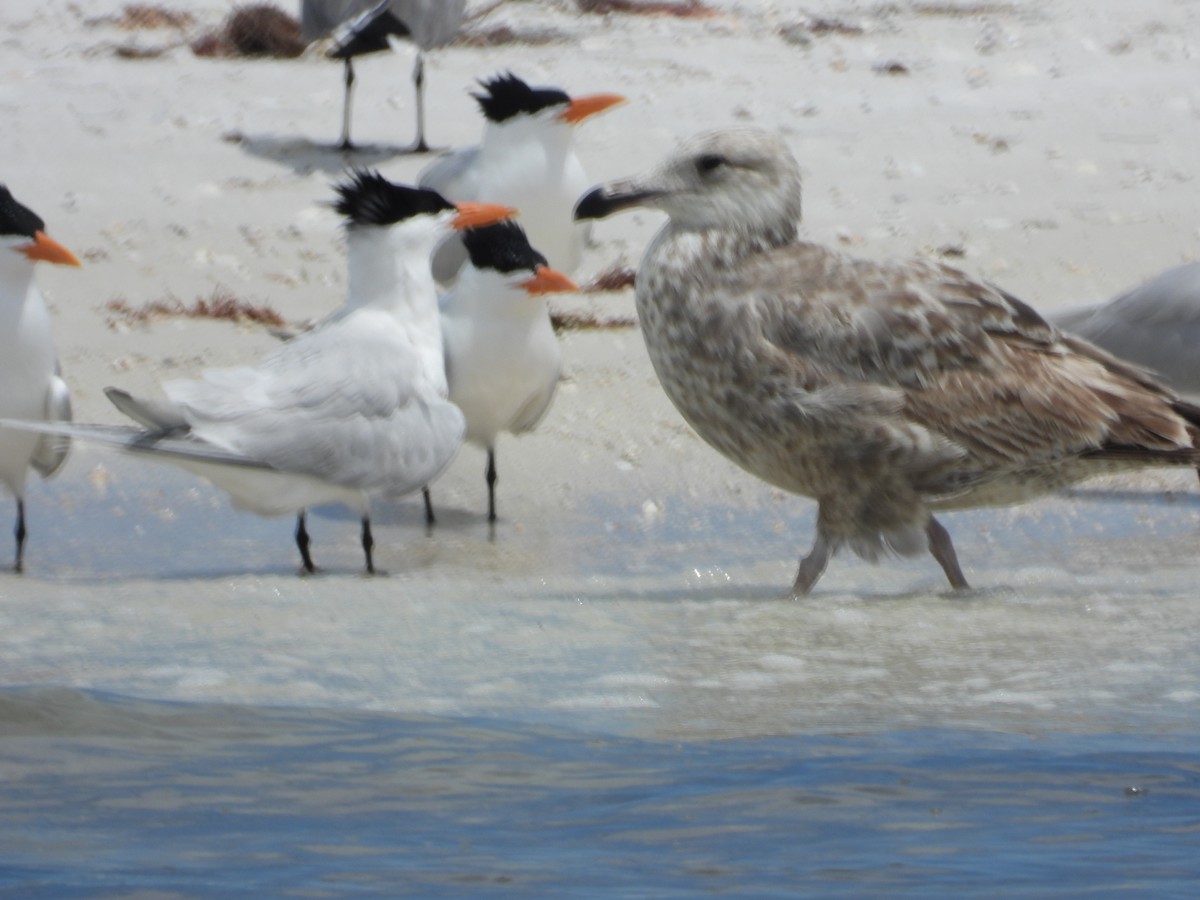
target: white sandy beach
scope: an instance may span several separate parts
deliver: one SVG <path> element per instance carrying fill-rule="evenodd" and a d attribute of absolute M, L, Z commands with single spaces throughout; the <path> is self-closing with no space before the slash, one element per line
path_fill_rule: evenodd
<path fill-rule="evenodd" d="M 941 573 L 929 558 L 872 566 L 840 555 L 807 607 L 769 603 L 790 583 L 797 555 L 811 543 L 812 503 L 768 489 L 700 443 L 661 394 L 635 329 L 563 333 L 565 380 L 549 416 L 534 436 L 500 441 L 499 527 L 487 538 L 482 453 L 466 448 L 434 490 L 445 525 L 426 538 L 418 498 L 379 511 L 378 560 L 392 578 L 362 581 L 353 516 L 318 517 L 313 554 L 334 575 L 300 581 L 289 522 L 236 515 L 220 495 L 190 476 L 79 445 L 60 478 L 32 494 L 26 577 L 0 576 L 0 684 L 63 683 L 165 697 L 325 703 L 445 711 L 530 703 L 566 708 L 679 706 L 682 732 L 713 722 L 694 692 L 713 669 L 732 678 L 721 701 L 737 708 L 739 672 L 785 685 L 805 648 L 761 636 L 790 634 L 814 653 L 830 703 L 820 720 L 888 714 L 895 686 L 955 685 L 952 698 L 907 706 L 903 715 L 979 716 L 979 698 L 1010 689 L 1017 708 L 1048 716 L 1092 702 L 1152 697 L 1184 713 L 1200 697 L 1195 654 L 1179 641 L 1194 630 L 1195 510 L 1175 504 L 1082 505 L 1064 500 L 948 518 L 963 565 L 990 612 L 940 635 L 916 626 L 947 615 Z M 582 126 L 578 146 L 596 182 L 641 170 L 697 130 L 747 124 L 783 134 L 806 173 L 805 235 L 867 257 L 938 254 L 1046 311 L 1104 298 L 1198 254 L 1200 7 L 1182 0 L 1046 0 L 1042 2 L 713 2 L 720 14 L 706 19 L 580 15 L 568 1 L 509 2 L 469 26 L 560 34 L 543 46 L 449 47 L 428 57 L 429 140 L 442 147 L 475 142 L 482 126 L 470 94 L 477 79 L 505 70 L 577 93 L 622 92 L 630 102 Z M 116 46 L 170 44 L 173 31 L 128 32 L 111 25 L 119 0 L 7 0 L 0 11 L 0 177 L 86 265 L 77 271 L 44 266 L 38 279 L 53 309 L 61 358 L 79 421 L 119 422 L 101 388 L 148 392 L 159 382 L 257 358 L 275 344 L 263 327 L 173 317 L 130 325 L 104 308 L 118 298 L 133 307 L 173 296 L 187 304 L 220 288 L 302 323 L 339 305 L 346 285 L 340 224 L 324 203 L 347 163 L 376 165 L 392 180 L 412 180 L 429 159 L 388 153 L 412 139 L 411 53 L 379 54 L 359 64 L 354 137 L 376 148 L 348 158 L 327 149 L 341 126 L 341 67 L 312 53 L 293 61 L 200 60 L 183 44 L 155 59 L 118 59 Z M 635 265 L 659 218 L 638 212 L 598 223 L 580 282 L 619 262 Z M 556 307 L 631 317 L 629 291 L 556 300 Z M 724 722 L 730 731 L 771 732 L 783 694 Z M 1098 688 L 1063 672 L 1100 654 L 1120 665 Z M 1193 491 L 1194 473 L 1151 474 L 1123 488 Z M 940 656 L 938 671 L 890 665 L 897 631 L 913 657 Z M 855 675 L 821 641 L 847 642 L 875 660 Z M 196 0 L 193 34 L 219 24 L 231 3 Z M 671 665 L 670 633 L 704 648 L 693 664 Z M 1163 648 L 1181 664 L 1158 683 L 1148 660 Z M 555 635 L 542 667 L 529 661 L 548 622 Z M 848 707 L 838 687 L 864 685 L 874 686 Z M 700 603 L 625 604 L 632 595 Z M 1016 690 L 1017 669 L 1047 681 Z M 7 536 L 10 502 L 0 497 L 0 528 Z M 898 594 L 908 599 L 883 608 L 869 598 Z"/>

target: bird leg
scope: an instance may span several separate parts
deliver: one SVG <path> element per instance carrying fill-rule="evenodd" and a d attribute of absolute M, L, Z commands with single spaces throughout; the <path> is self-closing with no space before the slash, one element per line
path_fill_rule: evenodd
<path fill-rule="evenodd" d="M 436 520 L 432 503 L 430 488 L 426 487 L 422 489 L 425 511 L 425 525 L 430 529 L 436 524 Z"/>
<path fill-rule="evenodd" d="M 23 498 L 17 498 L 17 518 L 14 533 L 16 541 L 16 553 L 13 571 L 17 573 L 23 573 L 23 557 L 24 545 L 27 534 L 25 522 L 25 510 Z"/>
<path fill-rule="evenodd" d="M 374 575 L 376 572 L 373 562 L 373 557 L 372 553 L 374 546 L 374 541 L 370 526 L 370 521 L 368 516 L 364 515 L 362 519 L 362 532 L 361 539 L 366 561 L 366 570 L 367 574 Z"/>
<path fill-rule="evenodd" d="M 793 597 L 800 597 L 808 594 L 824 571 L 831 555 L 829 543 L 824 535 L 819 531 L 812 549 L 808 555 L 801 560 L 792 589 Z"/>
<path fill-rule="evenodd" d="M 416 102 L 417 128 L 416 140 L 413 146 L 413 152 L 426 153 L 430 150 L 425 138 L 424 123 L 424 63 L 423 52 L 418 50 L 413 71 L 413 79 Z"/>
<path fill-rule="evenodd" d="M 298 515 L 295 536 L 302 560 L 303 566 L 302 574 L 313 574 L 316 570 L 309 551 L 310 539 L 306 527 L 306 513 L 302 510 Z"/>
<path fill-rule="evenodd" d="M 488 488 L 488 522 L 493 523 L 497 521 L 495 502 L 495 486 L 498 480 L 495 462 L 495 454 L 493 448 L 488 448 L 488 459 L 485 477 Z"/>
<path fill-rule="evenodd" d="M 959 565 L 951 537 L 947 529 L 931 515 L 926 529 L 929 550 L 942 567 L 952 587 L 958 590 L 970 588 L 966 580 Z"/>
<path fill-rule="evenodd" d="M 344 94 L 342 135 L 340 145 L 340 150 L 349 151 L 355 149 L 350 139 L 351 93 L 355 80 L 352 59 L 348 56 L 344 62 Z"/>

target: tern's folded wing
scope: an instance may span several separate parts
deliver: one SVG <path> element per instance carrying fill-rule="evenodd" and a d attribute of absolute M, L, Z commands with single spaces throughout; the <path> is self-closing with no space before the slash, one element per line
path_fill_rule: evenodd
<path fill-rule="evenodd" d="M 436 476 L 457 451 L 465 426 L 460 413 L 424 375 L 417 350 L 379 334 L 357 333 L 351 341 L 337 328 L 302 335 L 256 367 L 208 372 L 204 380 L 164 384 L 168 397 L 183 410 L 198 438 L 278 469 L 368 491 L 403 493 L 419 488 Z"/>

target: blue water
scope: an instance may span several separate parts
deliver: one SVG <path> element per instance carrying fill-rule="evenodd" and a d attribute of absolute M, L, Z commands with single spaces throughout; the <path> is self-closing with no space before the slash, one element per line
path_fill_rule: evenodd
<path fill-rule="evenodd" d="M 212 490 L 172 471 L 114 461 L 99 488 L 76 482 L 32 493 L 35 527 L 26 576 L 0 575 L 0 897 L 651 897 L 1200 896 L 1200 606 L 1195 595 L 1196 498 L 1109 494 L 947 517 L 976 591 L 953 595 L 927 559 L 873 566 L 838 556 L 814 597 L 798 603 L 781 595 L 811 529 L 811 504 L 783 502 L 764 491 L 735 504 L 671 494 L 659 516 L 642 517 L 639 505 L 576 503 L 549 520 L 531 516 L 489 532 L 477 513 L 447 508 L 436 534 L 426 535 L 417 502 L 381 508 L 375 537 L 391 577 L 363 578 L 353 517 L 319 510 L 310 522 L 327 574 L 297 579 L 289 522 L 238 515 Z"/>
<path fill-rule="evenodd" d="M 741 896 L 989 896 L 1016 891 L 1032 896 L 1194 896 L 1200 883 L 1200 765 L 1195 734 L 1156 737 L 1105 734 L 1029 736 L 923 729 L 845 735 L 665 743 L 489 720 L 147 702 L 89 692 L 24 688 L 0 693 L 0 718 L 7 738 L 0 744 L 0 891 L 26 897 L 120 896 L 140 890 L 175 896 L 314 895 L 626 897 Z"/>

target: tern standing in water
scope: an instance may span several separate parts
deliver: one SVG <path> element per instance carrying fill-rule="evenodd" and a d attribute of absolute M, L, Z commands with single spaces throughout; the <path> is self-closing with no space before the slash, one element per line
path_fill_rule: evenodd
<path fill-rule="evenodd" d="M 577 218 L 599 218 L 634 205 L 661 209 L 670 217 L 647 250 L 637 272 L 636 304 L 649 355 L 667 396 L 702 438 L 741 467 L 775 486 L 818 500 L 816 544 L 799 565 L 792 594 L 808 594 L 834 553 L 845 546 L 872 562 L 886 551 L 909 555 L 929 550 L 954 588 L 967 588 L 949 533 L 932 512 L 1022 502 L 1094 475 L 1153 465 L 1195 465 L 1200 458 L 1200 409 L 1181 400 L 1146 372 L 1052 326 L 1017 298 L 941 263 L 917 259 L 889 262 L 856 259 L 798 239 L 802 186 L 798 166 L 783 141 L 762 131 L 732 130 L 691 138 L 650 173 L 596 187 L 578 202 Z"/>
<path fill-rule="evenodd" d="M 33 277 L 37 262 L 74 266 L 81 265 L 72 253 L 46 235 L 43 219 L 15 200 L 6 186 L 0 184 L 0 417 L 55 422 L 71 421 L 70 393 L 60 374 L 48 310 Z M 69 439 L 0 428 L 0 480 L 16 498 L 17 511 L 15 529 L 16 550 L 13 568 L 17 573 L 23 571 L 26 529 L 24 491 L 30 466 L 47 479 L 63 465 L 69 449 Z"/>
<path fill-rule="evenodd" d="M 531 246 L 522 229 L 512 221 L 487 227 L 461 232 L 470 259 L 452 288 L 440 300 L 450 400 L 462 410 L 466 420 L 466 440 L 484 448 L 487 453 L 488 522 L 496 522 L 495 486 L 497 481 L 495 443 L 502 430 L 519 435 L 535 428 L 548 410 L 561 374 L 561 351 L 551 323 L 546 294 L 577 291 L 577 287 L 567 276 L 549 267 L 545 258 Z M 434 524 L 431 494 L 425 490 L 427 524 Z"/>
<path fill-rule="evenodd" d="M 297 514 L 296 540 L 305 573 L 316 571 L 310 554 L 305 509 L 337 501 L 360 513 L 366 572 L 375 573 L 368 501 L 371 495 L 401 496 L 426 486 L 452 459 L 466 430 L 462 413 L 448 399 L 436 293 L 429 262 L 434 245 L 446 231 L 487 225 L 512 215 L 512 209 L 486 204 L 450 204 L 435 192 L 393 184 L 376 173 L 360 172 L 339 188 L 336 208 L 347 221 L 348 295 L 345 305 L 318 328 L 302 334 L 254 366 L 207 371 L 201 380 L 165 383 L 168 403 L 140 400 L 114 388 L 106 391 L 116 406 L 144 427 L 28 425 L 31 429 L 107 442 L 127 452 L 153 455 L 201 475 L 229 493 L 234 507 L 264 515 Z"/>

